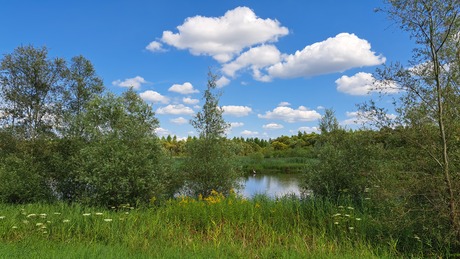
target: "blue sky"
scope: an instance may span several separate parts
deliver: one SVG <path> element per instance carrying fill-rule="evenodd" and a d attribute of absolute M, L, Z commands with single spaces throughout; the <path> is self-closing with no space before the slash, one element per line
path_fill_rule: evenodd
<path fill-rule="evenodd" d="M 222 77 L 218 82 L 223 94 L 220 100 L 226 121 L 233 124 L 227 136 L 273 138 L 282 135 L 291 135 L 301 131 L 315 131 L 324 108 L 333 108 L 343 127 L 355 128 L 356 105 L 378 95 L 368 91 L 373 78 L 372 74 L 378 66 L 398 61 L 404 62 L 410 58 L 413 42 L 382 13 L 374 12 L 375 8 L 382 6 L 382 2 L 370 0 L 338 1 L 267 0 L 251 1 L 170 0 L 166 1 L 62 1 L 46 0 L 38 1 L 26 0 L 22 1 L 1 1 L 0 30 L 0 54 L 12 53 L 17 46 L 31 44 L 37 47 L 47 46 L 50 57 L 62 57 L 69 60 L 74 56 L 82 55 L 91 60 L 108 90 L 119 94 L 132 85 L 143 99 L 150 103 L 160 121 L 159 135 L 172 134 L 181 138 L 196 134 L 188 122 L 203 104 L 202 95 L 206 85 L 209 66 Z"/>

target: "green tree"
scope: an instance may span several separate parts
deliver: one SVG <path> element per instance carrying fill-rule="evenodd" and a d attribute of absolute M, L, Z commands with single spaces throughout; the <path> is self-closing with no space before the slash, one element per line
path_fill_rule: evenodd
<path fill-rule="evenodd" d="M 103 81 L 96 74 L 94 67 L 91 62 L 82 56 L 77 56 L 72 58 L 70 67 L 68 69 L 65 76 L 66 80 L 66 85 L 64 93 L 64 106 L 65 116 L 63 120 L 64 127 L 64 135 L 72 137 L 82 137 L 85 131 L 82 117 L 86 110 L 88 103 L 94 98 L 101 95 L 104 90 Z"/>
<path fill-rule="evenodd" d="M 397 107 L 401 124 L 405 125 L 418 134 L 406 134 L 407 140 L 418 147 L 417 152 L 422 152 L 433 165 L 417 169 L 431 180 L 423 183 L 436 182 L 434 188 L 420 188 L 419 192 L 424 189 L 423 193 L 419 193 L 419 197 L 427 197 L 410 205 L 423 204 L 430 204 L 439 212 L 440 220 L 444 217 L 448 219 L 451 231 L 457 237 L 457 245 L 460 240 L 459 201 L 460 193 L 458 163 L 460 156 L 459 142 L 458 138 L 460 122 L 460 87 L 459 67 L 460 61 L 459 49 L 460 41 L 459 35 L 460 27 L 460 4 L 458 0 L 394 0 L 386 2 L 386 8 L 381 9 L 415 40 L 416 46 L 414 50 L 410 68 L 406 68 L 399 64 L 390 65 L 379 71 L 378 78 L 382 82 L 396 84 L 404 90 Z M 372 107 L 367 106 L 368 110 L 377 110 Z M 422 212 L 429 212 L 425 207 Z"/>
<path fill-rule="evenodd" d="M 321 118 L 319 122 L 319 127 L 322 135 L 323 134 L 327 134 L 329 133 L 337 130 L 341 128 L 340 127 L 337 119 L 335 115 L 335 111 L 332 109 L 327 109 L 326 108 L 325 113 Z"/>
<path fill-rule="evenodd" d="M 58 58 L 51 60 L 47 57 L 48 53 L 47 48 L 35 48 L 32 46 L 22 46 L 15 49 L 13 53 L 5 55 L 0 64 L 0 96 L 2 100 L 0 107 L 2 114 L 2 124 L 13 129 L 15 133 L 26 139 L 34 139 L 41 135 L 48 135 L 53 133 L 56 123 L 62 116 L 62 96 L 64 83 L 63 76 L 66 70 L 65 60 Z"/>
<path fill-rule="evenodd" d="M 207 87 L 203 97 L 205 102 L 201 111 L 196 114 L 195 118 L 191 120 L 192 126 L 196 129 L 200 137 L 196 140 L 188 143 L 187 150 L 188 156 L 185 164 L 186 180 L 186 190 L 192 195 L 196 196 L 200 194 L 206 196 L 210 195 L 212 190 L 227 194 L 236 186 L 236 181 L 239 174 L 239 170 L 237 170 L 234 147 L 231 142 L 225 138 L 225 132 L 229 125 L 224 120 L 222 115 L 223 111 L 219 104 L 219 94 L 214 93 L 216 86 L 216 75 L 209 71 Z"/>
<path fill-rule="evenodd" d="M 153 197 L 160 198 L 168 192 L 168 179 L 165 174 L 167 165 L 165 161 L 165 155 L 158 138 L 155 136 L 154 129 L 159 125 L 152 110 L 131 88 L 120 97 L 110 94 L 101 97 L 97 97 L 90 102 L 84 120 L 86 124 L 85 128 L 94 130 L 88 132 L 88 142 L 74 159 L 76 163 L 80 165 L 78 175 L 84 189 L 80 198 L 84 203 L 103 205 L 119 205 L 123 203 L 137 204 L 138 203 L 145 204 Z"/>

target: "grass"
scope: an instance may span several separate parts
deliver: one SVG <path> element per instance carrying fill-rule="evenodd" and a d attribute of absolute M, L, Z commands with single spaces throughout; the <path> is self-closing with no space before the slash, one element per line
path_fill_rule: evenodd
<path fill-rule="evenodd" d="M 388 244 L 372 244 L 367 241 L 365 234 L 366 228 L 370 227 L 364 215 L 352 208 L 334 206 L 329 203 L 311 200 L 302 200 L 292 197 L 271 200 L 264 196 L 258 196 L 250 200 L 235 196 L 225 197 L 217 192 L 209 197 L 196 199 L 181 197 L 168 201 L 164 204 L 148 208 L 135 209 L 129 206 L 107 209 L 83 207 L 77 204 L 42 204 L 12 205 L 0 204 L 0 258 L 172 258 L 341 258 L 388 258 L 397 257 L 397 253 Z"/>
<path fill-rule="evenodd" d="M 309 164 L 316 163 L 316 159 L 311 158 L 299 157 L 277 157 L 258 159 L 254 159 L 250 157 L 240 157 L 239 159 L 242 166 L 244 172 L 252 173 L 253 169 L 258 172 L 269 173 L 276 173 L 293 174 L 305 172 L 305 171 Z"/>

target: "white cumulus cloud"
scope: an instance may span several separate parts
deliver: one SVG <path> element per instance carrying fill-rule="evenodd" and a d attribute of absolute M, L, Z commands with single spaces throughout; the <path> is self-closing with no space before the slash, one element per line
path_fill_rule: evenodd
<path fill-rule="evenodd" d="M 142 99 L 149 102 L 156 103 L 161 103 L 165 104 L 169 103 L 170 99 L 167 97 L 162 95 L 155 91 L 149 90 L 146 91 L 139 94 Z"/>
<path fill-rule="evenodd" d="M 170 119 L 171 122 L 177 124 L 184 124 L 188 123 L 188 120 L 182 117 L 180 117 L 176 118 Z"/>
<path fill-rule="evenodd" d="M 240 133 L 241 135 L 250 136 L 255 136 L 259 134 L 259 132 L 255 131 L 243 130 L 245 131 L 243 131 Z"/>
<path fill-rule="evenodd" d="M 176 92 L 182 94 L 189 94 L 198 93 L 199 91 L 193 88 L 193 86 L 190 82 L 186 82 L 183 84 L 175 84 L 171 86 L 168 90 L 169 91 Z"/>
<path fill-rule="evenodd" d="M 224 114 L 229 115 L 235 116 L 237 117 L 241 117 L 249 115 L 250 112 L 252 112 L 252 108 L 251 108 L 247 106 L 238 106 L 231 105 L 227 106 L 223 106 L 222 108 L 224 112 Z"/>
<path fill-rule="evenodd" d="M 140 76 L 137 76 L 133 78 L 129 78 L 122 81 L 120 80 L 116 80 L 112 82 L 113 85 L 121 87 L 133 87 L 133 89 L 137 89 L 136 90 L 140 88 L 142 84 L 144 84 L 148 83 L 144 78 Z"/>
<path fill-rule="evenodd" d="M 200 102 L 199 101 L 198 99 L 193 99 L 189 97 L 185 97 L 182 99 L 183 103 L 190 105 L 194 105 Z"/>
<path fill-rule="evenodd" d="M 158 114 L 168 114 L 177 115 L 181 114 L 188 115 L 193 115 L 194 113 L 194 111 L 189 107 L 185 106 L 182 104 L 179 104 L 175 105 L 166 105 L 168 106 L 158 108 L 156 112 Z"/>
<path fill-rule="evenodd" d="M 265 129 L 273 130 L 280 129 L 284 128 L 284 126 L 280 124 L 274 123 L 271 123 L 261 126 Z"/>
<path fill-rule="evenodd" d="M 292 105 L 288 102 L 282 102 L 277 105 L 279 106 L 290 106 Z"/>
<path fill-rule="evenodd" d="M 299 122 L 312 121 L 317 120 L 321 118 L 321 116 L 318 112 L 314 110 L 310 110 L 303 106 L 299 106 L 297 110 L 289 107 L 282 106 L 276 108 L 272 111 L 267 111 L 264 115 L 258 114 L 258 118 L 271 119 L 276 119 L 285 121 L 290 123 Z"/>
<path fill-rule="evenodd" d="M 364 39 L 358 38 L 355 34 L 345 33 L 340 33 L 334 37 L 326 39 L 325 41 L 315 43 L 306 47 L 302 50 L 294 52 L 295 54 L 286 55 L 284 59 L 280 62 L 271 66 L 266 69 L 267 74 L 261 77 L 266 81 L 275 78 L 287 78 L 306 77 L 345 71 L 352 68 L 378 65 L 384 63 L 386 59 L 381 55 L 376 55 L 371 49 L 370 43 Z"/>
<path fill-rule="evenodd" d="M 170 135 L 170 134 L 169 130 L 159 127 L 160 128 L 156 128 L 155 131 L 156 134 L 159 135 L 163 136 Z"/>
<path fill-rule="evenodd" d="M 239 7 L 228 11 L 222 17 L 212 17 L 196 16 L 187 18 L 182 25 L 177 26 L 177 33 L 170 31 L 164 31 L 161 40 L 162 42 L 180 49 L 187 49 L 194 55 L 208 55 L 220 62 L 227 62 L 232 59 L 234 55 L 238 54 L 245 48 L 268 42 L 276 42 L 278 38 L 287 35 L 289 32 L 286 27 L 282 27 L 277 20 L 259 18 L 249 7 Z"/>
<path fill-rule="evenodd" d="M 244 126 L 244 123 L 240 122 L 231 122 L 230 125 L 231 128 L 241 127 Z"/>
<path fill-rule="evenodd" d="M 389 94 L 396 93 L 400 91 L 399 87 L 393 82 L 386 82 L 378 81 L 369 73 L 360 72 L 350 77 L 345 75 L 336 80 L 337 90 L 344 93 L 352 95 L 365 95 L 369 94 L 373 92 L 380 92 Z"/>
<path fill-rule="evenodd" d="M 236 72 L 242 69 L 247 68 L 251 68 L 254 78 L 260 81 L 264 80 L 262 75 L 260 69 L 277 63 L 281 61 L 281 54 L 279 50 L 273 45 L 263 45 L 261 46 L 254 47 L 243 53 L 237 58 L 233 61 L 229 63 L 223 65 L 222 70 L 225 74 L 229 76 L 234 77 Z"/>
<path fill-rule="evenodd" d="M 157 41 L 153 41 L 149 43 L 146 47 L 146 49 L 152 52 L 162 52 L 167 51 L 162 47 L 162 43 L 161 43 Z"/>
<path fill-rule="evenodd" d="M 229 84 L 230 82 L 230 81 L 227 77 L 223 76 L 219 78 L 216 82 L 216 84 L 217 88 L 221 88 Z"/>

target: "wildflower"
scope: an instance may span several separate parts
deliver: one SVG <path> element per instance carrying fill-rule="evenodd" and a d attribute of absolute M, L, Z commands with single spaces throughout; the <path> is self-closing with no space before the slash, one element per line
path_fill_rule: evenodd
<path fill-rule="evenodd" d="M 339 209 L 343 209 L 345 207 L 341 206 L 338 206 Z"/>
<path fill-rule="evenodd" d="M 90 213 L 84 213 L 83 216 L 90 216 L 92 214 Z"/>
<path fill-rule="evenodd" d="M 129 214 L 129 212 L 125 212 L 125 214 Z"/>
<path fill-rule="evenodd" d="M 354 229 L 354 227 L 350 227 L 347 229 L 352 230 Z"/>
<path fill-rule="evenodd" d="M 348 214 L 343 215 L 346 217 L 350 217 L 350 215 Z"/>
<path fill-rule="evenodd" d="M 341 213 L 337 213 L 332 216 L 334 217 L 341 216 Z"/>
<path fill-rule="evenodd" d="M 61 213 L 59 212 L 54 212 L 54 215 L 61 215 Z"/>
<path fill-rule="evenodd" d="M 40 229 L 46 229 L 47 228 L 46 225 L 44 225 L 40 227 L 42 228 Z"/>
<path fill-rule="evenodd" d="M 100 212 L 97 212 L 94 214 L 99 216 L 104 214 Z"/>
<path fill-rule="evenodd" d="M 24 220 L 22 221 L 24 224 L 28 224 L 30 222 L 28 220 Z"/>
<path fill-rule="evenodd" d="M 368 197 L 366 197 L 365 200 L 370 200 L 370 198 Z"/>
<path fill-rule="evenodd" d="M 50 222 L 52 221 L 47 221 L 48 224 L 52 223 Z"/>
<path fill-rule="evenodd" d="M 111 222 L 113 220 L 109 218 L 107 218 L 103 220 L 106 222 Z"/>
<path fill-rule="evenodd" d="M 361 218 L 356 218 L 357 221 L 361 221 Z"/>
<path fill-rule="evenodd" d="M 354 208 L 349 206 L 348 208 L 347 206 L 347 209 L 352 210 L 354 210 Z"/>
<path fill-rule="evenodd" d="M 19 227 L 15 226 L 12 226 L 12 229 L 17 229 Z"/>
<path fill-rule="evenodd" d="M 111 209 L 116 209 L 116 207 L 115 206 L 111 206 Z"/>
<path fill-rule="evenodd" d="M 42 226 L 44 224 L 42 223 L 36 223 L 36 226 Z"/>
<path fill-rule="evenodd" d="M 336 225 L 338 225 L 340 223 L 336 221 L 336 222 L 333 223 Z"/>
<path fill-rule="evenodd" d="M 43 231 L 43 234 L 47 234 L 48 232 L 47 231 Z"/>
<path fill-rule="evenodd" d="M 259 208 L 260 206 L 259 202 L 258 204 L 257 202 L 255 205 L 256 208 Z"/>
<path fill-rule="evenodd" d="M 5 216 L 0 216 L 0 219 L 3 219 L 1 220 L 5 219 Z"/>
<path fill-rule="evenodd" d="M 42 213 L 41 215 L 40 213 L 40 218 L 46 218 L 47 214 Z"/>
<path fill-rule="evenodd" d="M 67 223 L 71 221 L 69 219 L 65 219 L 64 218 L 63 223 Z"/>
<path fill-rule="evenodd" d="M 370 191 L 370 188 L 366 188 L 365 187 L 364 192 L 366 192 L 366 193 Z"/>
<path fill-rule="evenodd" d="M 36 217 L 36 214 L 30 214 L 26 216 L 28 217 L 26 218 Z"/>

